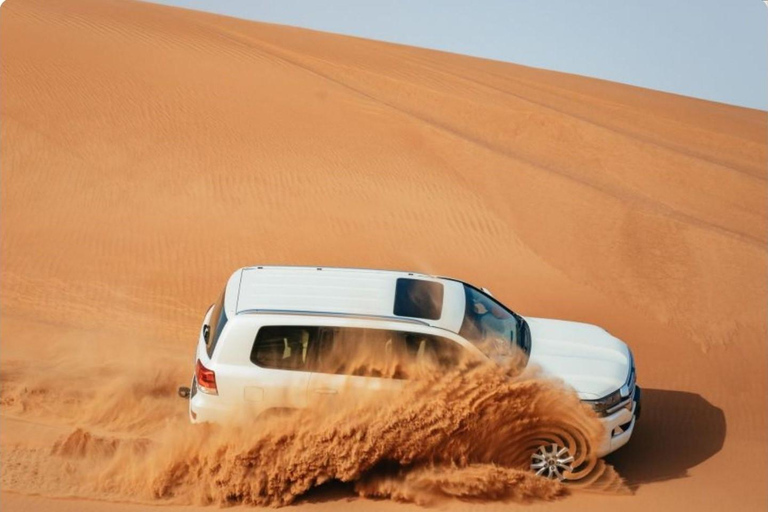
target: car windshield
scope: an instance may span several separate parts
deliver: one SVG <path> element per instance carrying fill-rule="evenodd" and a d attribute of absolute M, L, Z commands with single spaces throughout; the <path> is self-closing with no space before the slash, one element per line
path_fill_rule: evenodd
<path fill-rule="evenodd" d="M 464 284 L 464 288 L 466 300 L 465 313 L 459 334 L 472 343 L 487 356 L 492 359 L 496 360 L 522 356 L 526 359 L 530 352 L 530 334 L 525 320 L 485 293 L 474 287 Z"/>

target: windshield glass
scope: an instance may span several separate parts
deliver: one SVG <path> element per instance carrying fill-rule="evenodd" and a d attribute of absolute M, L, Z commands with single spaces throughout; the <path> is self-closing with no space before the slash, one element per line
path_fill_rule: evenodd
<path fill-rule="evenodd" d="M 521 356 L 521 352 L 526 359 L 530 351 L 530 336 L 525 320 L 482 291 L 471 286 L 465 284 L 464 288 L 466 299 L 465 314 L 459 334 L 471 342 L 488 357 L 495 360 Z"/>

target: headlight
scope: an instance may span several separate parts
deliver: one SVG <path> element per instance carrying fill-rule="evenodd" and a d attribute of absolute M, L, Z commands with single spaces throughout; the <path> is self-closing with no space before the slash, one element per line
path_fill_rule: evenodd
<path fill-rule="evenodd" d="M 597 400 L 584 400 L 584 402 L 590 405 L 599 416 L 605 416 L 614 412 L 613 409 L 625 400 L 628 407 L 631 407 L 631 398 L 633 397 L 636 383 L 636 374 L 634 364 L 633 352 L 629 351 L 630 367 L 629 373 L 623 386 L 619 389 L 604 397 Z"/>
<path fill-rule="evenodd" d="M 630 365 L 630 371 L 627 380 L 620 390 L 623 397 L 632 396 L 633 394 L 636 382 L 636 372 L 633 354 L 630 349 L 629 353 Z"/>
<path fill-rule="evenodd" d="M 607 415 L 609 410 L 617 405 L 622 401 L 621 390 L 616 390 L 616 391 L 604 397 L 597 400 L 584 400 L 584 402 L 590 405 L 599 416 L 603 416 Z"/>

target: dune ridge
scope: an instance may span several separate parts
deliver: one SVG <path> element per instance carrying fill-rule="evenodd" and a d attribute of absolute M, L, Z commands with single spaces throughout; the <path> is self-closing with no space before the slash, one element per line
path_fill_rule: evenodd
<path fill-rule="evenodd" d="M 4 469 L 50 456 L 51 447 L 80 427 L 94 439 L 112 436 L 100 426 L 116 420 L 140 437 L 160 425 L 125 411 L 167 412 L 168 422 L 183 417 L 183 404 L 164 395 L 189 380 L 192 353 L 202 315 L 232 270 L 245 265 L 277 263 L 406 269 L 458 277 L 487 288 L 523 315 L 562 318 L 600 324 L 632 346 L 648 405 L 631 444 L 610 458 L 635 495 L 593 498 L 583 492 L 533 507 L 643 510 L 665 508 L 727 509 L 736 497 L 745 509 L 766 508 L 766 285 L 768 113 L 581 77 L 458 55 L 212 15 L 127 0 L 7 0 L 0 9 L 0 449 Z M 3 479 L 3 505 L 64 510 L 71 505 L 11 492 Z M 438 474 L 411 475 L 408 485 L 463 494 L 438 468 Z M 79 409 L 78 383 L 89 388 L 109 375 L 117 378 L 94 397 L 99 407 Z M 70 382 L 55 378 L 84 357 L 94 364 Z M 162 376 L 157 387 L 130 387 L 134 374 L 154 383 L 155 369 Z M 409 494 L 382 481 L 370 495 Z M 356 499 L 343 504 L 350 509 L 392 505 Z M 80 499 L 77 508 L 126 508 Z M 307 504 L 319 508 L 336 506 L 332 501 Z M 48 396 L 29 393 L 39 385 Z"/>

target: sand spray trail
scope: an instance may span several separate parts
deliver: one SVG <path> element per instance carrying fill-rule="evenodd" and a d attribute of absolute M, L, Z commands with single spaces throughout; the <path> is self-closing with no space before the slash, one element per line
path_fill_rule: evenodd
<path fill-rule="evenodd" d="M 590 448 L 601 433 L 601 425 L 577 397 L 554 382 L 539 378 L 535 370 L 518 371 L 494 365 L 469 364 L 448 372 L 434 373 L 406 383 L 400 393 L 383 396 L 340 394 L 341 398 L 287 415 L 263 416 L 226 425 L 189 425 L 184 401 L 175 396 L 175 386 L 188 380 L 185 361 L 124 357 L 119 364 L 104 364 L 98 354 L 31 368 L 9 363 L 3 365 L 2 408 L 3 416 L 61 426 L 61 432 L 51 444 L 33 446 L 19 443 L 2 452 L 2 486 L 6 490 L 146 503 L 288 505 L 313 488 L 334 480 L 352 482 L 358 495 L 429 504 L 447 498 L 483 500 L 498 499 L 522 501 L 559 498 L 576 487 L 622 493 L 624 487 L 618 474 L 593 456 Z M 556 440 L 572 448 L 580 483 L 564 485 L 535 476 L 527 469 L 532 451 L 542 443 Z"/>
<path fill-rule="evenodd" d="M 0 404 L 3 414 L 16 416 L 48 423 L 62 424 L 139 436 L 152 434 L 165 424 L 178 419 L 178 413 L 184 408 L 172 400 L 179 384 L 189 380 L 188 370 L 184 367 L 189 357 L 172 359 L 126 344 L 119 350 L 112 344 L 107 346 L 91 345 L 86 349 L 73 346 L 63 347 L 30 360 L 3 362 L 0 378 Z"/>

